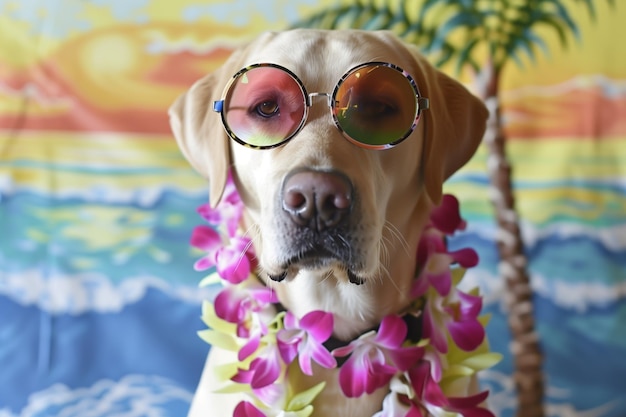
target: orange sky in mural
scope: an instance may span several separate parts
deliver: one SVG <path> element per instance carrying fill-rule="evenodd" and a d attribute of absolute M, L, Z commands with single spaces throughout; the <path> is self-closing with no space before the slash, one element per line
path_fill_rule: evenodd
<path fill-rule="evenodd" d="M 60 45 L 54 53 L 27 69 L 16 70 L 4 76 L 4 83 L 14 95 L 8 94 L 4 111 L 0 111 L 0 126 L 11 126 L 24 110 L 22 91 L 31 91 L 27 114 L 23 122 L 23 129 L 84 131 L 114 131 L 160 133 L 169 133 L 166 111 L 175 98 L 197 80 L 222 63 L 231 52 L 204 32 L 207 28 L 178 25 L 167 25 L 156 28 L 152 25 L 147 29 L 136 26 L 114 26 L 85 34 Z M 157 54 L 146 53 L 147 47 L 162 48 Z M 231 32 L 234 28 L 228 27 L 221 30 L 222 34 Z"/>

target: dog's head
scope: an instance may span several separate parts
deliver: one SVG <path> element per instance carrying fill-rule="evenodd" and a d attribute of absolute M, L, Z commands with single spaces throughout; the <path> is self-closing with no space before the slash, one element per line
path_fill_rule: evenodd
<path fill-rule="evenodd" d="M 193 167 L 209 180 L 211 205 L 219 203 L 230 167 L 246 208 L 246 227 L 252 235 L 261 270 L 260 275 L 275 287 L 283 303 L 300 315 L 314 309 L 332 311 L 339 322 L 335 330 L 338 335 L 345 336 L 374 324 L 381 316 L 404 308 L 415 271 L 415 254 L 422 227 L 427 220 L 430 208 L 441 200 L 443 182 L 472 156 L 484 133 L 487 114 L 485 107 L 460 84 L 432 67 L 414 47 L 405 44 L 389 32 L 295 30 L 285 32 L 267 33 L 235 52 L 220 69 L 200 80 L 176 101 L 170 110 L 172 129 L 182 151 Z M 252 149 L 230 139 L 212 103 L 223 98 L 224 90 L 237 71 L 253 64 L 269 63 L 281 66 L 295 74 L 309 93 L 332 93 L 343 75 L 350 69 L 367 62 L 385 62 L 397 65 L 412 76 L 422 96 L 429 100 L 429 108 L 422 111 L 418 125 L 407 138 L 395 146 L 381 150 L 360 146 L 351 141 L 336 127 L 327 101 L 312 96 L 305 124 L 289 141 L 270 149 Z M 281 84 L 270 77 L 267 82 Z"/>

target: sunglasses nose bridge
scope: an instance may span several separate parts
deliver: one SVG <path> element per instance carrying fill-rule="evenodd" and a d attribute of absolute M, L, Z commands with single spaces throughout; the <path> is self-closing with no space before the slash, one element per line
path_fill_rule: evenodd
<path fill-rule="evenodd" d="M 309 93 L 307 99 L 307 108 L 311 108 L 313 104 L 313 99 L 320 98 L 325 98 L 326 105 L 331 112 L 332 114 L 332 102 L 333 98 L 331 94 L 327 93 L 319 92 L 312 92 L 314 93 Z M 323 111 L 322 113 L 319 114 L 323 114 Z"/>
<path fill-rule="evenodd" d="M 308 101 L 307 105 L 311 107 L 314 98 L 323 97 L 327 98 L 327 104 L 330 108 L 331 104 L 332 98 L 331 94 L 327 93 L 317 92 L 313 92 L 315 93 L 309 93 L 308 96 Z"/>

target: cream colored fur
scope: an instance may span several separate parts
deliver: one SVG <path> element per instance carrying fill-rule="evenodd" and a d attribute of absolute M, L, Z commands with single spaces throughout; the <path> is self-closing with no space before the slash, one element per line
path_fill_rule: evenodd
<path fill-rule="evenodd" d="M 222 67 L 197 82 L 172 105 L 170 112 L 172 129 L 182 151 L 194 168 L 209 180 L 211 204 L 215 205 L 222 195 L 229 167 L 233 168 L 237 185 L 246 207 L 244 228 L 251 233 L 260 263 L 259 277 L 276 291 L 282 303 L 299 317 L 313 310 L 325 310 L 333 313 L 335 318 L 334 336 L 348 340 L 378 323 L 384 315 L 401 311 L 409 302 L 408 295 L 415 269 L 415 254 L 422 227 L 427 219 L 430 207 L 441 200 L 443 182 L 466 162 L 476 150 L 484 132 L 487 112 L 482 103 L 457 82 L 431 66 L 415 47 L 405 44 L 388 32 L 294 30 L 266 33 L 233 53 Z M 298 135 L 281 147 L 269 150 L 248 149 L 230 140 L 222 127 L 219 114 L 212 111 L 212 101 L 220 99 L 227 82 L 238 69 L 254 63 L 267 62 L 279 64 L 293 71 L 304 83 L 309 92 L 331 92 L 339 79 L 347 70 L 359 64 L 371 61 L 386 61 L 400 66 L 414 77 L 422 95 L 430 100 L 430 109 L 424 112 L 417 128 L 408 139 L 390 150 L 365 150 L 345 140 L 333 124 L 328 107 L 323 100 L 314 101 L 307 123 Z M 354 232 L 365 260 L 360 275 L 367 277 L 365 284 L 358 286 L 349 282 L 341 265 L 315 270 L 300 269 L 280 283 L 267 280 L 266 274 L 278 271 L 277 260 L 281 251 L 281 230 L 277 230 L 275 219 L 278 208 L 278 194 L 285 175 L 293 169 L 302 167 L 341 171 L 352 182 L 360 203 L 352 215 L 359 216 L 359 227 Z M 317 368 L 315 378 L 302 383 L 307 386 L 326 379 L 328 386 L 316 401 L 314 416 L 369 417 L 380 409 L 386 390 L 382 389 L 367 398 L 346 399 L 338 388 L 336 371 Z M 237 395 L 213 394 L 212 390 L 219 385 L 212 371 L 219 364 L 235 361 L 231 354 L 212 347 L 189 415 L 196 417 L 228 417 L 240 399 Z"/>

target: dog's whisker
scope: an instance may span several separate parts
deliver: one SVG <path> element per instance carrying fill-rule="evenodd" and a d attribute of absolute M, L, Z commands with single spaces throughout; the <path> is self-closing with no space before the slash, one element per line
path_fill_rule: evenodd
<path fill-rule="evenodd" d="M 258 224 L 254 224 L 250 226 L 247 229 L 242 231 L 242 236 L 248 238 L 252 241 L 256 239 L 258 235 L 259 237 L 260 235 L 260 227 Z"/>
<path fill-rule="evenodd" d="M 396 283 L 396 280 L 393 279 L 387 265 L 389 264 L 390 259 L 390 253 L 387 244 L 390 241 L 384 237 L 379 243 L 380 261 L 378 265 L 378 270 L 376 276 L 379 281 L 382 285 L 386 280 L 390 282 L 395 289 L 397 293 L 403 295 L 401 290 Z"/>
<path fill-rule="evenodd" d="M 332 238 L 334 243 L 335 243 L 339 246 L 343 246 L 348 253 L 348 259 L 352 259 L 353 257 L 353 252 L 352 254 L 353 246 L 343 234 L 337 234 L 330 237 Z"/>
<path fill-rule="evenodd" d="M 323 277 L 320 281 L 320 284 L 324 282 L 329 280 L 333 276 L 333 272 L 329 270 L 329 271 L 326 272 Z"/>
<path fill-rule="evenodd" d="M 385 224 L 385 229 L 388 230 L 391 236 L 400 243 L 400 245 L 404 250 L 407 255 L 411 255 L 409 245 L 402 233 L 398 229 L 392 222 L 386 221 Z"/>

